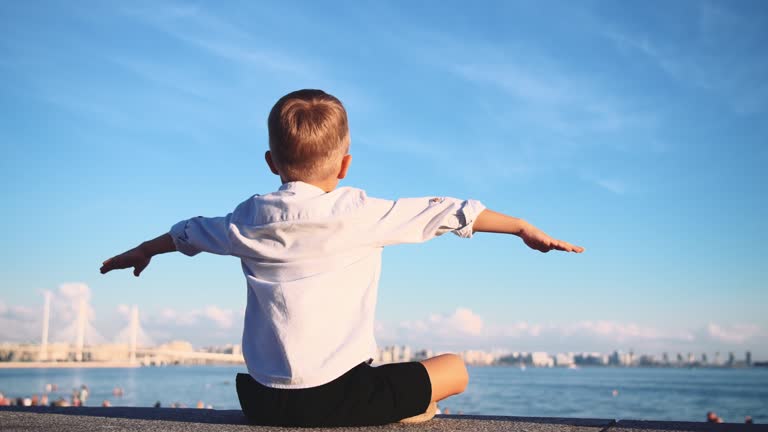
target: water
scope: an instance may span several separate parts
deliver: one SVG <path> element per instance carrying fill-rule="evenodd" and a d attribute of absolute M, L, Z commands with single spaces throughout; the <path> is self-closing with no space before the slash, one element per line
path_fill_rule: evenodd
<path fill-rule="evenodd" d="M 729 422 L 743 422 L 745 416 L 751 415 L 757 423 L 768 423 L 768 369 L 683 369 L 615 368 L 548 369 L 530 368 L 524 371 L 513 367 L 470 367 L 470 385 L 464 394 L 445 400 L 440 406 L 450 408 L 452 413 L 527 416 L 703 421 L 707 411 L 712 410 Z M 166 407 L 175 401 L 193 407 L 200 400 L 219 409 L 239 409 L 234 383 L 235 373 L 244 372 L 243 366 L 173 366 L 169 367 L 129 369 L 0 369 L 0 391 L 9 397 L 28 396 L 41 393 L 46 383 L 57 384 L 59 389 L 48 397 L 53 400 L 60 396 L 68 398 L 73 388 L 87 384 L 91 394 L 87 405 L 99 405 L 103 399 L 109 399 L 113 406 L 151 406 L 158 400 Z M 124 396 L 120 398 L 111 395 L 115 385 L 123 388 Z"/>

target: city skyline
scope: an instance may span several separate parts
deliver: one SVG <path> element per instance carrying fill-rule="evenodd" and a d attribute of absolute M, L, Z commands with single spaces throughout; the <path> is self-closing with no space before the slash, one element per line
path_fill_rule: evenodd
<path fill-rule="evenodd" d="M 529 351 L 610 350 L 619 348 L 658 353 L 680 345 L 686 351 L 752 351 L 757 358 L 768 357 L 768 269 L 766 265 L 768 157 L 768 58 L 763 53 L 768 34 L 768 3 L 702 1 L 625 3 L 549 1 L 538 3 L 490 1 L 479 6 L 458 2 L 282 3 L 189 3 L 164 1 L 125 4 L 105 2 L 1 2 L 0 12 L 0 95 L 3 156 L 0 160 L 0 339 L 38 337 L 44 290 L 63 300 L 52 313 L 52 338 L 65 314 L 74 315 L 74 294 L 86 287 L 95 328 L 106 335 L 117 334 L 133 305 L 139 306 L 148 335 L 160 342 L 176 335 L 201 345 L 239 341 L 247 288 L 237 259 L 202 254 L 191 259 L 180 254 L 159 255 L 138 279 L 128 272 L 98 273 L 103 260 L 167 231 L 177 221 L 200 215 L 221 217 L 250 195 L 275 191 L 280 183 L 262 160 L 267 147 L 266 116 L 277 98 L 298 88 L 321 88 L 341 98 L 350 117 L 353 163 L 341 186 L 360 187 L 375 197 L 450 196 L 480 200 L 491 209 L 524 218 L 555 237 L 587 248 L 579 256 L 528 250 L 517 237 L 479 234 L 468 240 L 448 235 L 424 244 L 385 248 L 378 298 L 377 337 L 382 345 L 398 342 L 443 349 L 511 347 Z"/>
<path fill-rule="evenodd" d="M 44 291 L 42 297 L 43 303 L 36 315 L 34 310 L 15 308 L 18 314 L 26 319 L 26 326 L 10 326 L 0 329 L 0 343 L 28 343 L 45 345 L 49 342 L 71 344 L 79 352 L 86 346 L 96 346 L 106 343 L 122 343 L 142 347 L 150 347 L 181 340 L 189 340 L 198 348 L 209 346 L 238 344 L 240 329 L 229 312 L 213 308 L 183 317 L 166 308 L 158 315 L 147 318 L 150 330 L 146 330 L 137 305 L 119 305 L 109 320 L 112 325 L 107 332 L 101 331 L 105 322 L 95 320 L 99 315 L 90 303 L 91 293 L 86 284 L 63 284 L 56 292 Z M 379 347 L 412 345 L 436 352 L 465 352 L 470 351 L 503 353 L 520 352 L 558 353 L 621 352 L 631 356 L 638 346 L 636 360 L 642 356 L 655 356 L 658 361 L 671 354 L 677 355 L 676 359 L 664 360 L 665 363 L 681 363 L 684 354 L 684 363 L 708 363 L 708 354 L 712 355 L 712 364 L 726 364 L 725 355 L 732 364 L 735 351 L 753 352 L 753 348 L 743 343 L 722 343 L 719 348 L 707 351 L 690 344 L 681 346 L 680 342 L 694 342 L 694 333 L 677 340 L 677 344 L 642 352 L 642 338 L 648 338 L 637 328 L 630 328 L 628 332 L 638 334 L 641 338 L 632 342 L 606 342 L 602 349 L 596 349 L 596 344 L 587 342 L 580 347 L 562 351 L 541 342 L 521 350 L 518 338 L 523 333 L 533 337 L 535 342 L 544 328 L 520 327 L 521 333 L 514 335 L 506 334 L 506 347 L 503 339 L 498 339 L 495 345 L 478 346 L 477 342 L 463 345 L 456 332 L 478 338 L 482 329 L 482 322 L 470 310 L 457 310 L 451 319 L 430 318 L 431 324 L 438 328 L 437 339 L 431 345 L 413 338 L 413 333 L 425 328 L 410 321 L 399 328 L 411 334 L 411 338 L 400 336 L 395 339 L 383 329 L 379 321 L 376 330 Z M 192 324 L 197 320 L 206 320 L 221 330 L 228 329 L 216 339 L 200 339 L 201 330 L 192 328 L 190 333 L 168 333 L 169 324 Z M 570 328 L 595 331 L 595 337 L 603 331 L 598 320 L 594 326 L 579 322 Z M 768 357 L 761 346 L 756 346 L 757 361 Z M 562 333 L 573 338 L 572 329 Z M 613 324 L 603 322 L 602 326 L 610 328 Z M 627 334 L 620 334 L 622 340 Z"/>

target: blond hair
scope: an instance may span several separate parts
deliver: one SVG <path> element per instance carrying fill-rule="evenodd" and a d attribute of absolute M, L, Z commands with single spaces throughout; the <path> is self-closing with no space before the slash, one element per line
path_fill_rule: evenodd
<path fill-rule="evenodd" d="M 341 102 L 335 97 L 320 90 L 305 89 L 292 92 L 279 99 L 270 112 L 268 119 L 269 143 L 272 159 L 287 181 L 305 181 L 325 179 L 335 174 L 339 167 L 338 163 L 348 151 L 350 142 L 347 114 Z"/>

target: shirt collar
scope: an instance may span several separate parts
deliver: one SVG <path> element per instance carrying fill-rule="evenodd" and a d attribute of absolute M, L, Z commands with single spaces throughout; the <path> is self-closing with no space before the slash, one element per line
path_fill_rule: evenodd
<path fill-rule="evenodd" d="M 318 196 L 326 193 L 324 190 L 318 187 L 304 182 L 298 181 L 293 181 L 282 184 L 278 191 L 290 191 L 297 195 L 307 195 Z"/>

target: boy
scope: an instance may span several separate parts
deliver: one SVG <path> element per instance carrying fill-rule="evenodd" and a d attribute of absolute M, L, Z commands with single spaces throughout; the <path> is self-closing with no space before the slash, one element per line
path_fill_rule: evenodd
<path fill-rule="evenodd" d="M 520 236 L 529 247 L 544 252 L 554 249 L 580 253 L 584 249 L 549 237 L 525 221 L 488 210 L 477 201 L 448 198 L 416 198 L 391 201 L 367 197 L 363 190 L 336 186 L 346 175 L 351 162 L 349 129 L 345 109 L 338 99 L 319 90 L 299 90 L 280 98 L 268 116 L 269 149 L 264 156 L 271 171 L 280 177 L 282 185 L 277 192 L 249 198 L 224 217 L 210 218 L 198 217 L 177 223 L 165 234 L 104 262 L 100 273 L 132 267 L 137 277 L 155 255 L 176 250 L 191 256 L 203 251 L 240 258 L 248 286 L 242 348 L 249 374 L 238 374 L 236 385 L 242 410 L 252 423 L 266 425 L 302 426 L 346 426 L 383 424 L 396 421 L 422 421 L 433 417 L 437 401 L 464 391 L 469 379 L 463 362 L 457 355 L 447 354 L 416 362 L 370 367 L 370 359 L 375 353 L 374 314 L 383 246 L 399 243 L 422 242 L 449 231 L 466 238 L 477 232 L 511 233 Z"/>

